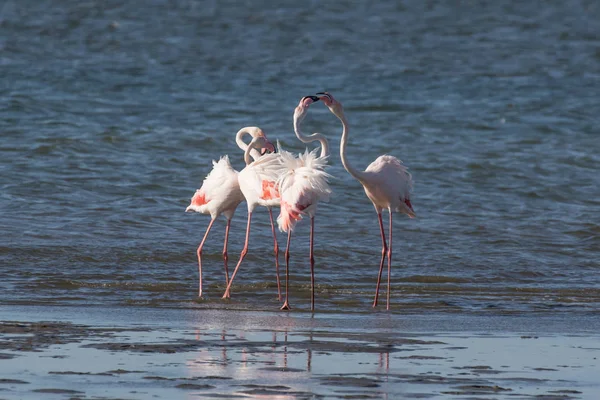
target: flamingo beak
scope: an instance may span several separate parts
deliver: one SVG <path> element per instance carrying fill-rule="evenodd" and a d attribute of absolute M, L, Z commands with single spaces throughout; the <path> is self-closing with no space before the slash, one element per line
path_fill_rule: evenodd
<path fill-rule="evenodd" d="M 302 100 L 309 99 L 313 101 L 311 102 L 317 102 L 321 99 L 320 98 L 316 96 L 312 96 L 313 95 L 309 96 L 306 96 L 302 98 Z"/>
<path fill-rule="evenodd" d="M 327 106 L 331 105 L 333 103 L 333 99 L 331 95 L 327 92 L 320 92 L 315 94 L 320 98 L 318 99 L 323 99 L 323 102 L 326 103 Z"/>
<path fill-rule="evenodd" d="M 276 153 L 276 151 L 275 147 L 271 142 L 267 142 L 263 148 L 261 150 L 261 156 L 268 153 Z"/>
<path fill-rule="evenodd" d="M 320 100 L 319 97 L 315 96 L 306 96 L 302 98 L 300 103 L 305 107 L 307 107 L 311 104 Z"/>

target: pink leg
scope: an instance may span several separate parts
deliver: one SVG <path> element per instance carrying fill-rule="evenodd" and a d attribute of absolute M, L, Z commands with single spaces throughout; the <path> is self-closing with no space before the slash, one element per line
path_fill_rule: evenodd
<path fill-rule="evenodd" d="M 199 269 L 199 297 L 202 297 L 202 260 L 201 262 L 202 249 L 210 231 L 215 220 L 213 219 L 212 218 L 208 226 L 205 234 L 197 250 L 198 263 Z"/>
<path fill-rule="evenodd" d="M 314 290 L 315 292 L 314 285 L 315 281 L 314 276 L 314 222 L 314 217 L 311 217 L 310 239 L 309 252 L 310 261 L 311 283 L 311 311 L 314 311 Z"/>
<path fill-rule="evenodd" d="M 388 236 L 389 243 L 387 257 L 388 255 L 388 269 L 387 292 L 387 305 L 386 309 L 389 310 L 390 302 L 391 288 L 390 284 L 391 278 L 391 270 L 392 248 L 392 212 L 390 208 L 389 219 L 389 238 Z"/>
<path fill-rule="evenodd" d="M 268 208 L 270 219 L 272 231 L 274 242 L 274 249 L 276 268 L 276 276 L 278 296 L 278 300 L 281 301 L 280 275 L 279 272 L 279 262 L 278 260 L 279 250 L 274 223 L 272 212 L 271 208 Z"/>
<path fill-rule="evenodd" d="M 224 265 L 226 280 L 226 286 L 227 286 L 229 282 L 228 265 L 228 252 L 227 254 L 228 239 L 230 227 L 231 220 L 229 219 L 228 218 L 225 233 L 224 245 L 223 252 Z"/>
<path fill-rule="evenodd" d="M 230 288 L 236 275 L 239 268 L 248 251 L 250 228 L 252 213 L 253 212 L 249 212 L 248 215 L 247 228 L 246 233 L 245 244 L 240 256 L 239 260 L 230 279 L 225 292 L 222 298 L 230 298 Z"/>
<path fill-rule="evenodd" d="M 289 277 L 289 260 L 290 254 L 289 252 L 290 248 L 291 232 L 291 228 L 288 232 L 288 235 L 285 255 L 286 263 L 286 286 L 285 301 L 281 308 L 281 310 L 290 310 L 288 299 Z"/>
<path fill-rule="evenodd" d="M 379 211 L 378 217 L 382 242 L 382 252 L 379 271 L 376 288 L 375 298 L 373 303 L 373 307 L 377 307 L 378 301 L 379 291 L 382 273 L 384 261 L 387 251 L 387 247 L 383 225 L 382 216 Z"/>

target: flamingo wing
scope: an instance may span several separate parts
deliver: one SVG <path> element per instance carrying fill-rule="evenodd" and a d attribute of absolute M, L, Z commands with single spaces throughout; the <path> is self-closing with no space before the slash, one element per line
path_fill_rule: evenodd
<path fill-rule="evenodd" d="M 234 170 L 230 163 L 228 156 L 224 155 L 218 162 L 213 160 L 213 168 L 205 178 L 200 189 L 198 189 L 192 198 L 190 204 L 185 211 L 190 211 L 205 212 L 205 206 L 214 200 L 221 200 L 235 198 L 236 201 L 240 196 L 236 194 L 239 190 L 239 186 L 237 182 L 237 178 L 238 172 Z M 237 196 L 231 196 L 233 190 Z"/>
<path fill-rule="evenodd" d="M 322 160 L 316 157 L 316 152 L 307 153 L 308 151 L 298 157 L 295 161 L 287 160 L 288 166 L 293 166 L 295 163 L 295 168 L 288 168 L 287 172 L 280 177 L 279 184 L 281 196 L 281 212 L 277 220 L 280 230 L 286 232 L 294 229 L 296 223 L 301 219 L 303 214 L 311 213 L 319 201 L 328 201 L 331 191 L 328 180 L 331 176 L 322 169 L 326 166 L 326 160 Z"/>
<path fill-rule="evenodd" d="M 404 213 L 412 218 L 416 216 L 410 201 L 410 195 L 413 185 L 412 177 L 407 168 L 398 158 L 388 155 L 382 155 L 369 165 L 365 171 L 375 185 L 367 185 L 371 193 L 377 198 L 385 198 L 393 209 Z"/>

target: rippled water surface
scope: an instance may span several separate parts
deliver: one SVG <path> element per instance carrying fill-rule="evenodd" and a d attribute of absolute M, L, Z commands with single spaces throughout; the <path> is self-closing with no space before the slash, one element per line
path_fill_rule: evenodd
<path fill-rule="evenodd" d="M 1 299 L 4 304 L 94 305 L 274 310 L 278 308 L 268 213 L 261 208 L 255 214 L 249 255 L 236 280 L 230 302 L 219 299 L 224 289 L 221 252 L 225 221 L 219 220 L 205 249 L 206 299 L 197 300 L 196 249 L 210 218 L 183 212 L 216 157 L 228 153 L 237 169 L 243 168 L 242 154 L 233 141 L 237 129 L 256 124 L 288 150 L 300 151 L 305 147 L 295 138 L 290 120 L 300 97 L 329 89 L 344 105 L 351 128 L 348 155 L 356 167 L 364 168 L 380 154 L 389 153 L 404 160 L 416 181 L 412 201 L 419 218 L 394 217 L 393 313 L 541 313 L 596 312 L 600 304 L 600 136 L 600 6 L 596 1 L 467 3 L 405 1 L 400 3 L 226 1 L 198 2 L 188 0 L 133 2 L 109 1 L 7 1 L 0 6 L 0 229 Z M 381 247 L 376 215 L 358 183 L 343 170 L 337 151 L 341 126 L 321 103 L 313 104 L 303 127 L 326 134 L 334 150 L 330 161 L 334 196 L 318 210 L 316 234 L 317 309 L 326 312 L 370 313 Z M 302 221 L 292 241 L 292 308 L 305 311 L 309 305 L 307 221 Z M 230 269 L 243 245 L 246 211 L 241 205 L 232 223 Z"/>

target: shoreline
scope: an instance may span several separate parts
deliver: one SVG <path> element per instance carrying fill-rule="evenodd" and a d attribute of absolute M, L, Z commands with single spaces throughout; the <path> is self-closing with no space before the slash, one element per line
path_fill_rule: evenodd
<path fill-rule="evenodd" d="M 215 312 L 147 309 L 72 309 L 61 307 L 46 311 L 35 309 L 24 315 L 25 307 L 9 311 L 1 306 L 0 398 L 36 399 L 42 393 L 82 398 L 123 399 L 168 398 L 251 398 L 265 396 L 276 398 L 435 398 L 461 397 L 500 399 L 592 399 L 600 397 L 599 375 L 600 335 L 587 330 L 542 331 L 526 333 L 524 329 L 516 330 L 526 318 L 510 317 L 514 324 L 506 324 L 503 331 L 468 330 L 469 325 L 453 325 L 463 329 L 445 330 L 441 320 L 454 318 L 455 323 L 461 321 L 454 316 L 403 319 L 376 313 L 363 317 L 257 312 L 221 310 Z M 566 327 L 554 318 L 545 318 L 539 328 Z M 490 321 L 475 316 L 469 327 L 481 326 Z M 48 322 L 32 322 L 43 315 Z M 437 330 L 416 328 L 428 328 L 437 323 Z M 19 312 L 24 318 L 12 319 Z"/>

